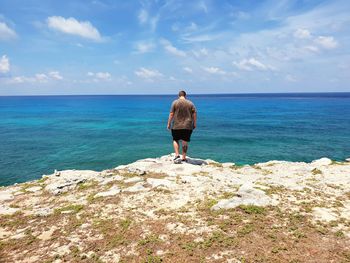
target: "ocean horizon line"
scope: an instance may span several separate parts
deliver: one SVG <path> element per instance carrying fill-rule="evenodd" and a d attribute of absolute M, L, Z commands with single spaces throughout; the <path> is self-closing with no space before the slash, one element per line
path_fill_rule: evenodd
<path fill-rule="evenodd" d="M 288 95 L 292 96 L 297 95 L 333 95 L 350 95 L 350 91 L 338 91 L 330 92 L 326 91 L 324 92 L 259 92 L 237 93 L 191 93 L 187 95 L 192 96 L 252 96 L 256 95 L 261 96 L 266 96 L 270 95 L 279 96 L 284 96 Z M 177 95 L 176 91 L 175 93 L 168 93 L 160 94 L 162 93 L 146 94 L 138 93 L 140 94 L 46 94 L 10 95 L 0 95 L 0 97 L 76 97 L 101 96 L 129 96 L 129 97 L 133 96 L 137 97 L 138 96 L 172 96 Z"/>

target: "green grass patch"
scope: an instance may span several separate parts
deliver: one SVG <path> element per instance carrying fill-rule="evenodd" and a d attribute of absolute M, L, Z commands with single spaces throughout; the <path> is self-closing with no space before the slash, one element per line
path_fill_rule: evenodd
<path fill-rule="evenodd" d="M 130 225 L 132 224 L 132 220 L 128 218 L 123 220 L 122 219 L 119 223 L 119 227 L 120 226 L 123 232 L 124 232 L 129 229 Z"/>
<path fill-rule="evenodd" d="M 60 208 L 56 208 L 54 211 L 55 214 L 59 214 L 66 211 L 72 211 L 72 213 L 77 213 L 83 209 L 84 207 L 83 205 L 77 204 L 73 204 Z"/>
<path fill-rule="evenodd" d="M 141 246 L 144 246 L 151 243 L 157 243 L 161 241 L 161 240 L 158 235 L 151 235 L 147 236 L 143 239 L 139 240 L 138 244 Z"/>
<path fill-rule="evenodd" d="M 266 209 L 264 207 L 253 205 L 241 205 L 238 207 L 246 213 L 249 214 L 264 214 L 266 213 Z"/>

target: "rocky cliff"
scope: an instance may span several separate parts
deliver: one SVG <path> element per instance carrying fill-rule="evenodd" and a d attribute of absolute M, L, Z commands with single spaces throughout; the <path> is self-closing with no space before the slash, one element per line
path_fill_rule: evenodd
<path fill-rule="evenodd" d="M 323 158 L 310 163 L 298 162 L 274 161 L 247 166 L 238 166 L 233 163 L 220 163 L 209 160 L 189 158 L 189 163 L 173 164 L 171 155 L 158 158 L 140 160 L 130 164 L 101 172 L 72 170 L 58 171 L 39 180 L 0 188 L 0 262 L 350 262 L 350 162 L 337 162 Z"/>

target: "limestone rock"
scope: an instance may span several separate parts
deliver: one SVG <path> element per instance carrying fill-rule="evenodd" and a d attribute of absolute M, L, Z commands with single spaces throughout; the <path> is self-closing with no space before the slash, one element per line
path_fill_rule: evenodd
<path fill-rule="evenodd" d="M 143 178 L 139 177 L 131 177 L 133 178 L 129 178 L 123 181 L 126 183 L 134 183 L 138 182 L 143 181 Z"/>
<path fill-rule="evenodd" d="M 148 182 L 152 187 L 153 188 L 160 186 L 162 186 L 170 189 L 174 187 L 176 184 L 173 182 L 166 179 L 160 179 L 152 178 L 148 178 L 147 180 L 147 184 Z"/>
<path fill-rule="evenodd" d="M 234 208 L 240 205 L 248 205 L 265 206 L 269 205 L 273 203 L 272 199 L 268 196 L 266 195 L 264 191 L 257 189 L 255 189 L 253 184 L 251 184 L 247 183 L 247 184 L 242 185 L 237 193 L 237 196 L 229 199 L 225 199 L 221 200 L 215 205 L 212 208 L 213 210 L 226 209 Z"/>
<path fill-rule="evenodd" d="M 7 205 L 0 204 L 0 216 L 1 214 L 4 215 L 11 215 L 18 211 L 20 210 L 18 208 L 14 208 L 6 206 Z"/>
<path fill-rule="evenodd" d="M 149 190 L 143 185 L 143 182 L 138 182 L 140 183 L 137 183 L 134 185 L 127 188 L 123 189 L 123 192 L 138 192 L 145 191 Z"/>
<path fill-rule="evenodd" d="M 0 202 L 4 201 L 11 200 L 14 198 L 13 194 L 13 190 L 7 189 L 8 190 L 4 190 L 0 191 Z"/>
<path fill-rule="evenodd" d="M 47 216 L 53 213 L 53 209 L 51 208 L 45 207 L 41 207 L 43 208 L 39 208 L 34 211 L 34 215 L 45 217 L 43 216 Z"/>
<path fill-rule="evenodd" d="M 116 186 L 112 186 L 108 191 L 102 192 L 97 193 L 94 197 L 96 198 L 97 197 L 102 197 L 113 196 L 121 192 L 121 189 Z"/>
<path fill-rule="evenodd" d="M 27 188 L 26 187 L 26 191 L 31 192 L 36 192 L 41 190 L 43 188 L 40 186 L 35 186 Z"/>
<path fill-rule="evenodd" d="M 58 177 L 53 174 L 54 175 L 47 177 L 49 178 L 45 181 L 46 185 L 45 190 L 46 190 L 56 195 L 70 190 L 75 188 L 77 184 L 85 182 L 88 180 L 97 179 L 99 178 L 99 172 L 92 171 L 88 170 L 66 170 L 60 172 L 60 176 Z"/>
<path fill-rule="evenodd" d="M 319 159 L 318 160 L 314 160 L 311 164 L 317 167 L 322 166 L 327 166 L 331 164 L 332 164 L 332 160 L 328 158 L 324 158 L 326 157 Z"/>

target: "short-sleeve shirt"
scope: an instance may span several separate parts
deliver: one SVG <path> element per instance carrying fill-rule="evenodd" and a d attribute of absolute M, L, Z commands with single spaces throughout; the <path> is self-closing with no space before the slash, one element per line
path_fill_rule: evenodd
<path fill-rule="evenodd" d="M 174 113 L 173 118 L 173 122 L 172 129 L 176 130 L 180 129 L 184 129 L 193 130 L 193 115 L 196 111 L 196 109 L 194 105 L 190 100 L 184 99 L 178 99 L 172 102 L 170 112 Z"/>

